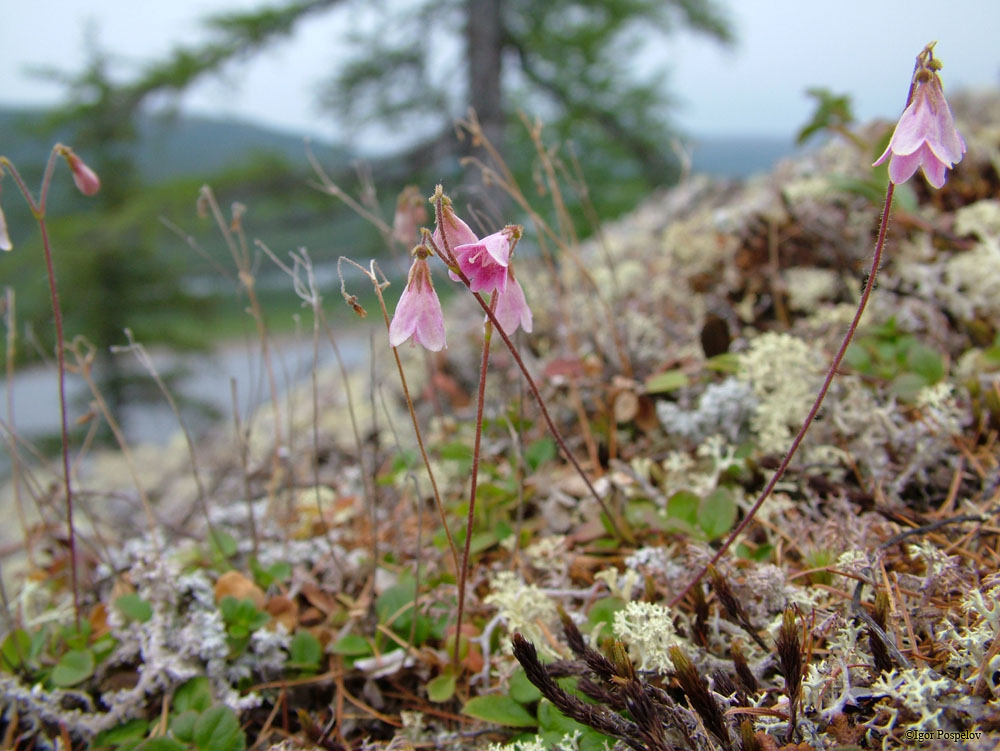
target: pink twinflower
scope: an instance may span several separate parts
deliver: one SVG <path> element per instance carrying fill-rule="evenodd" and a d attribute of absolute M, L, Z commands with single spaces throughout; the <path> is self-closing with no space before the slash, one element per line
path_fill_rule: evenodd
<path fill-rule="evenodd" d="M 526 332 L 531 333 L 533 324 L 533 317 L 521 286 L 514 277 L 513 271 L 509 270 L 506 288 L 496 292 L 497 298 L 494 314 L 501 328 L 508 336 L 512 336 L 519 326 Z"/>
<path fill-rule="evenodd" d="M 966 151 L 966 144 L 956 128 L 951 110 L 945 98 L 938 71 L 942 65 L 933 58 L 933 44 L 929 44 L 918 57 L 913 79 L 912 93 L 908 105 L 900 117 L 887 148 L 873 166 L 877 166 L 889 159 L 889 178 L 895 184 L 906 182 L 920 167 L 929 184 L 940 189 L 945 183 L 945 172 L 959 162 Z"/>
<path fill-rule="evenodd" d="M 448 262 L 447 252 L 455 253 L 456 247 L 478 242 L 478 238 L 465 222 L 455 214 L 450 201 L 446 196 L 441 196 L 441 217 L 432 236 L 433 243 L 440 252 L 443 259 Z"/>
<path fill-rule="evenodd" d="M 64 146 L 60 150 L 61 155 L 64 157 L 72 173 L 74 182 L 78 190 L 83 194 L 87 196 L 91 196 L 97 193 L 100 188 L 100 181 L 96 173 L 78 157 L 72 149 Z"/>
<path fill-rule="evenodd" d="M 459 267 L 469 280 L 469 289 L 473 292 L 491 292 L 506 289 L 508 270 L 512 246 L 512 238 L 516 233 L 516 227 L 507 227 L 502 230 L 473 243 L 458 246 L 452 249 Z M 451 278 L 457 282 L 460 278 L 454 272 L 450 272 Z"/>
<path fill-rule="evenodd" d="M 397 304 L 389 329 L 390 344 L 394 347 L 398 347 L 412 336 L 415 342 L 432 351 L 439 351 L 446 346 L 444 323 L 441 305 L 432 282 L 426 256 L 426 251 L 418 251 L 409 272 L 407 284 Z"/>
<path fill-rule="evenodd" d="M 6 220 L 1 205 L 0 207 L 0 250 L 8 251 L 12 250 L 12 244 L 8 232 Z M 2 171 L 0 171 L 0 178 L 2 178 Z"/>

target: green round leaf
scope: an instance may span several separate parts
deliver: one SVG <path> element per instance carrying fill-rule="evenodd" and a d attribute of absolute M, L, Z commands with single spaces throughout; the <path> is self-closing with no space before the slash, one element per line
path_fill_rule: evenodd
<path fill-rule="evenodd" d="M 29 659 L 31 647 L 31 637 L 24 629 L 17 629 L 7 635 L 0 646 L 0 669 L 11 672 L 20 667 Z"/>
<path fill-rule="evenodd" d="M 95 667 L 94 656 L 90 650 L 71 650 L 65 653 L 53 670 L 51 674 L 52 683 L 59 687 L 70 687 L 81 683 L 92 675 Z"/>
<path fill-rule="evenodd" d="M 924 344 L 916 343 L 908 349 L 907 358 L 907 365 L 912 371 L 925 379 L 928 384 L 935 384 L 944 378 L 945 371 L 941 355 L 934 349 Z"/>
<path fill-rule="evenodd" d="M 690 381 L 689 377 L 682 371 L 678 369 L 674 369 L 650 377 L 645 383 L 645 389 L 648 394 L 666 393 L 689 385 Z"/>
<path fill-rule="evenodd" d="M 683 490 L 675 493 L 668 499 L 666 508 L 668 517 L 684 521 L 693 526 L 697 523 L 699 507 L 701 503 L 701 499 L 697 495 L 689 491 Z"/>
<path fill-rule="evenodd" d="M 206 676 L 197 676 L 187 681 L 176 690 L 173 699 L 173 710 L 177 713 L 182 713 L 190 710 L 199 713 L 208 709 L 214 703 L 210 681 Z"/>
<path fill-rule="evenodd" d="M 245 737 L 240 728 L 239 722 L 234 712 L 229 707 L 222 705 L 217 705 L 203 712 L 195 722 L 193 733 L 193 740 L 198 749 L 202 751 L 235 751 L 245 746 Z"/>
<path fill-rule="evenodd" d="M 170 729 L 174 736 L 179 740 L 186 743 L 190 743 L 194 737 L 194 729 L 199 713 L 192 710 L 188 710 L 179 714 L 171 720 Z"/>
<path fill-rule="evenodd" d="M 137 751 L 189 751 L 187 746 L 172 738 L 166 737 L 157 737 L 144 742 L 138 747 Z"/>
<path fill-rule="evenodd" d="M 455 692 L 456 678 L 454 674 L 446 672 L 429 681 L 427 685 L 427 690 L 428 698 L 433 702 L 440 703 L 445 702 L 451 699 Z"/>
<path fill-rule="evenodd" d="M 495 695 L 474 697 L 462 709 L 463 713 L 489 723 L 515 727 L 531 727 L 537 724 L 535 719 L 524 707 L 509 696 Z"/>
<path fill-rule="evenodd" d="M 528 704 L 537 701 L 541 698 L 541 692 L 531 683 L 523 669 L 517 669 L 511 677 L 509 687 L 509 695 L 516 701 L 522 704 Z"/>
<path fill-rule="evenodd" d="M 372 646 L 367 640 L 360 636 L 355 634 L 346 634 L 330 646 L 330 651 L 336 654 L 359 657 L 369 655 L 373 653 Z"/>
<path fill-rule="evenodd" d="M 140 718 L 136 718 L 127 722 L 99 733 L 93 739 L 91 748 L 95 751 L 115 748 L 120 749 L 138 744 L 147 734 L 149 725 L 148 721 Z"/>
<path fill-rule="evenodd" d="M 719 537 L 731 529 L 735 521 L 737 513 L 737 507 L 729 491 L 724 488 L 718 488 L 709 494 L 702 500 L 698 513 L 698 523 L 710 541 Z"/>
<path fill-rule="evenodd" d="M 323 653 L 322 646 L 317 638 L 308 631 L 300 630 L 294 635 L 289 646 L 289 655 L 288 666 L 295 669 L 315 671 L 319 668 Z"/>
<path fill-rule="evenodd" d="M 131 593 L 120 596 L 114 601 L 114 605 L 125 617 L 138 622 L 147 622 L 152 618 L 153 612 L 151 604 L 135 593 Z"/>

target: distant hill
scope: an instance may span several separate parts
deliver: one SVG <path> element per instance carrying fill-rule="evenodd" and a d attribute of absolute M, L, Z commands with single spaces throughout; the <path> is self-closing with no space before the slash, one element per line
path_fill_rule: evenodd
<path fill-rule="evenodd" d="M 190 175 L 210 175 L 238 165 L 251 156 L 265 154 L 280 157 L 292 166 L 305 164 L 304 138 L 300 136 L 234 120 L 219 120 L 203 117 L 176 114 L 144 117 L 141 121 L 140 136 L 136 149 L 136 157 L 143 177 L 150 182 Z M 692 170 L 722 177 L 741 177 L 769 169 L 776 160 L 792 153 L 795 147 L 791 140 L 779 137 L 694 137 L 686 140 L 692 154 Z M 62 137 L 59 133 L 41 135 L 45 114 L 42 110 L 0 106 L 0 151 L 19 164 L 38 163 L 46 158 L 51 145 Z M 354 157 L 346 148 L 313 141 L 312 148 L 324 164 L 348 164 Z"/>
<path fill-rule="evenodd" d="M 701 138 L 696 136 L 687 143 L 687 147 L 692 153 L 692 172 L 704 173 L 719 177 L 745 177 L 752 174 L 770 170 L 776 161 L 792 154 L 797 148 L 790 138 L 774 137 L 757 137 L 715 136 Z"/>
<path fill-rule="evenodd" d="M 235 120 L 219 120 L 189 115 L 164 115 L 141 117 L 139 139 L 135 147 L 136 160 L 143 178 L 152 183 L 183 176 L 214 174 L 245 162 L 248 157 L 262 155 L 278 156 L 293 166 L 304 165 L 306 161 L 303 137 L 274 130 Z M 0 107 L 0 152 L 8 156 L 17 164 L 37 164 L 46 158 L 53 143 L 60 140 L 68 140 L 65 131 L 45 132 L 45 110 Z M 347 164 L 352 157 L 347 149 L 322 143 L 313 143 L 311 147 L 324 164 Z"/>

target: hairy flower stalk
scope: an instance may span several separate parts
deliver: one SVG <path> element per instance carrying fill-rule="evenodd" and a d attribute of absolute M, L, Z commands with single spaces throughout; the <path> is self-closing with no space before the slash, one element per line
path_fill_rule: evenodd
<path fill-rule="evenodd" d="M 606 517 L 614 535 L 621 540 L 627 539 L 604 500 L 597 492 L 590 480 L 566 445 L 561 433 L 553 422 L 539 391 L 516 347 L 491 307 L 478 292 L 472 292 L 473 296 L 486 314 L 488 320 L 492 323 L 517 364 L 536 402 L 550 432 L 563 454 L 581 478 Z M 472 283 L 461 269 L 453 253 L 454 239 L 462 233 L 472 234 L 467 225 L 453 213 L 450 200 L 444 194 L 439 184 L 430 200 L 434 203 L 437 228 L 430 240 L 435 250 L 467 288 Z"/>
<path fill-rule="evenodd" d="M 939 74 L 941 63 L 933 57 L 934 43 L 930 43 L 918 56 L 912 81 L 909 102 L 899 120 L 885 151 L 873 165 L 878 166 L 889 159 L 889 176 L 893 183 L 900 184 L 910 179 L 919 167 L 930 185 L 938 189 L 944 186 L 946 177 L 945 172 L 961 160 L 966 150 L 966 143 L 956 129 L 951 110 L 945 98 Z"/>
<path fill-rule="evenodd" d="M 785 472 L 818 412 L 858 327 L 874 286 L 885 242 L 896 180 L 893 176 L 893 166 L 890 162 L 890 174 L 873 257 L 867 280 L 854 317 L 831 364 L 813 404 L 780 465 L 750 509 L 712 558 L 670 602 L 670 606 L 676 606 L 720 559 L 752 520 Z M 924 167 L 924 173 L 930 183 L 939 189 L 944 183 L 944 165 L 924 160 L 938 157 L 933 150 L 946 142 L 955 145 L 949 139 L 953 135 L 961 146 L 961 153 L 948 152 L 945 157 L 955 156 L 956 162 L 965 150 L 964 142 L 954 128 L 950 110 L 944 100 L 936 71 L 942 66 L 932 55 L 934 43 L 930 43 L 918 56 L 905 110 L 897 127 L 897 134 L 902 129 L 905 135 L 898 143 L 900 149 L 908 149 L 913 139 L 912 132 L 913 107 L 918 96 L 934 99 L 935 104 L 943 104 L 943 109 L 938 107 L 933 121 L 935 127 L 923 131 L 919 160 L 913 163 L 904 159 L 896 174 L 900 182 L 912 176 L 918 165 Z M 879 163 L 892 151 L 894 160 L 899 157 L 891 144 Z M 951 134 L 942 133 L 946 122 L 950 128 Z M 926 110 L 919 115 L 926 120 Z M 925 102 L 921 107 L 928 107 L 930 103 Z M 934 182 L 940 176 L 940 184 Z"/>
<path fill-rule="evenodd" d="M 81 617 L 79 600 L 73 498 L 69 452 L 69 441 L 65 381 L 65 343 L 62 316 L 47 225 L 45 220 L 48 194 L 56 163 L 57 156 L 63 156 L 72 172 L 75 185 L 83 194 L 89 196 L 95 194 L 100 189 L 100 182 L 95 172 L 89 167 L 67 146 L 56 144 L 50 153 L 43 176 L 39 197 L 36 201 L 16 168 L 6 157 L 0 156 L 0 176 L 7 169 L 24 197 L 39 227 L 46 266 L 56 339 L 56 350 L 58 370 L 58 391 L 60 411 L 60 431 L 63 477 L 66 502 L 68 538 L 67 542 L 70 559 L 70 573 L 76 627 L 80 628 Z M 5 220 L 0 212 L 0 248 L 11 250 Z"/>

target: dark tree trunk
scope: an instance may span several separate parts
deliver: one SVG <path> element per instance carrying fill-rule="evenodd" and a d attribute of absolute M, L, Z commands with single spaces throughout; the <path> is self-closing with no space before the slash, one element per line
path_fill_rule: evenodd
<path fill-rule="evenodd" d="M 505 120 L 502 102 L 502 46 L 503 34 L 501 14 L 502 0 L 467 0 L 466 35 L 467 49 L 469 106 L 475 111 L 484 134 L 498 151 L 503 155 L 503 137 Z M 477 174 L 469 187 L 474 187 L 482 198 L 473 202 L 490 215 L 503 213 L 506 202 L 501 192 L 495 188 L 486 188 Z M 503 221 L 502 215 L 493 217 Z"/>

